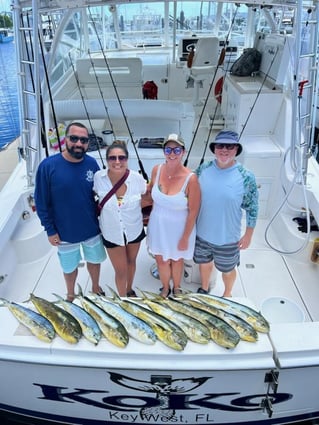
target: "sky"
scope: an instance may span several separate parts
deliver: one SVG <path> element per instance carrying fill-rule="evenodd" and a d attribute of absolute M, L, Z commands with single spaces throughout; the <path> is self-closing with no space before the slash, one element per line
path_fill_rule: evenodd
<path fill-rule="evenodd" d="M 11 0 L 1 0 L 0 3 L 0 11 L 9 11 L 11 10 L 10 3 L 11 5 Z"/>

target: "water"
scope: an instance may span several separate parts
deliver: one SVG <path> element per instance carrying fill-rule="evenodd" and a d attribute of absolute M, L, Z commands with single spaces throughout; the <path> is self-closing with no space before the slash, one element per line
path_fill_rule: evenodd
<path fill-rule="evenodd" d="M 20 135 L 18 102 L 17 87 L 17 75 L 16 68 L 15 45 L 14 41 L 8 43 L 0 44 L 0 66 L 1 70 L 0 77 L 0 151 L 6 145 L 16 139 Z"/>

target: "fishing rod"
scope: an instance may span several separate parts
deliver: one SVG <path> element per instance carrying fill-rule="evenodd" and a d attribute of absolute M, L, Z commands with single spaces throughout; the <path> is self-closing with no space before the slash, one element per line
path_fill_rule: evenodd
<path fill-rule="evenodd" d="M 216 67 L 214 73 L 203 107 L 198 121 L 193 136 L 186 158 L 184 162 L 184 166 L 187 166 L 189 157 L 195 141 L 200 124 L 211 93 L 219 67 L 224 63 L 226 53 L 226 49 L 230 35 L 231 30 L 234 24 L 236 15 L 238 10 L 239 4 L 235 3 L 237 8 L 235 11 L 229 30 L 225 39 L 225 43 L 220 53 L 218 62 Z M 210 136 L 217 111 L 217 107 L 216 106 L 213 119 L 211 121 L 209 134 L 204 147 L 204 152 L 200 163 L 204 162 L 205 152 L 206 152 Z"/>
<path fill-rule="evenodd" d="M 94 135 L 94 131 L 93 127 L 88 111 L 85 101 L 80 84 L 79 79 L 72 60 L 70 52 L 69 53 L 69 57 L 71 65 L 74 75 L 77 85 L 82 102 L 90 127 L 92 135 L 93 133 Z M 97 143 L 97 148 L 102 165 L 103 169 L 107 168 L 106 167 L 100 151 L 99 143 Z"/>
<path fill-rule="evenodd" d="M 123 108 L 121 99 L 120 99 L 118 91 L 107 59 L 103 48 L 101 40 L 98 34 L 96 26 L 95 21 L 92 16 L 90 7 L 88 8 L 90 15 L 90 16 L 96 35 L 100 48 L 102 54 L 107 68 L 115 94 L 119 104 L 124 120 L 135 152 L 140 169 L 142 175 L 145 180 L 147 181 L 149 180 L 137 150 L 135 143 L 133 139 L 133 136 L 129 126 L 128 121 Z"/>
<path fill-rule="evenodd" d="M 46 62 L 44 54 L 43 45 L 40 34 L 40 32 L 38 29 L 38 35 L 41 52 L 41 54 L 43 65 L 45 77 L 46 82 L 48 91 L 51 109 L 53 117 L 54 125 L 56 133 L 59 150 L 61 152 L 62 152 L 62 148 L 60 139 L 59 128 L 56 115 L 54 106 L 52 93 L 50 84 Z M 42 108 L 40 109 L 43 109 L 43 104 L 42 95 L 41 98 L 41 104 Z"/>
<path fill-rule="evenodd" d="M 115 139 L 116 137 L 113 125 L 111 121 L 108 109 L 105 101 L 101 87 L 99 81 L 95 68 L 94 62 L 91 55 L 90 50 L 88 50 L 88 53 L 90 60 L 94 73 L 94 74 L 99 91 L 104 107 L 106 113 L 111 129 L 112 133 L 114 136 Z"/>
<path fill-rule="evenodd" d="M 219 101 L 217 100 L 215 107 L 214 113 L 210 121 L 210 124 L 208 134 L 205 143 L 201 159 L 199 165 L 200 165 L 204 162 L 207 149 L 211 134 L 213 130 L 213 126 L 215 121 L 219 105 L 220 102 L 221 104 L 221 100 Z M 215 91 L 215 99 L 221 98 L 223 84 L 225 80 L 228 67 L 227 66 L 222 77 L 220 78 L 221 82 L 221 87 L 220 87 L 218 92 L 216 93 Z M 225 45 L 227 45 L 227 41 L 225 41 Z M 224 56 L 223 60 L 224 62 L 225 54 Z M 217 87 L 217 83 L 215 88 L 216 89 Z"/>

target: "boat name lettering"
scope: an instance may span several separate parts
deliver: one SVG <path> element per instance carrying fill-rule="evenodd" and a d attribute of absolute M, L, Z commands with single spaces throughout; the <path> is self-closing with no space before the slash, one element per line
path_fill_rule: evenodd
<path fill-rule="evenodd" d="M 81 389 L 68 390 L 64 387 L 53 386 L 42 384 L 34 384 L 42 389 L 43 397 L 38 398 L 55 401 L 68 402 L 71 400 L 76 402 L 93 406 L 116 411 L 115 414 L 121 414 L 118 412 L 139 411 L 146 408 L 159 407 L 161 402 L 157 397 L 131 395 L 127 394 L 102 397 L 100 401 L 85 397 L 85 395 L 101 394 L 108 394 L 109 391 Z M 207 393 L 200 398 L 194 399 L 199 394 L 169 394 L 167 397 L 167 404 L 166 409 L 181 410 L 194 410 L 202 408 L 213 409 L 227 411 L 240 412 L 260 410 L 261 399 L 265 397 L 265 394 L 256 394 L 236 397 L 239 393 Z M 273 405 L 285 402 L 293 397 L 290 393 L 278 393 L 271 396 Z M 223 397 L 232 398 L 226 402 L 216 401 Z"/>

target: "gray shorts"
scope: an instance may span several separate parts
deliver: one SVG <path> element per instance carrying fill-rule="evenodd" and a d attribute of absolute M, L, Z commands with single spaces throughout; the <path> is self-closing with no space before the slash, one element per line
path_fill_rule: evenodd
<path fill-rule="evenodd" d="M 240 264 L 240 252 L 239 248 L 238 243 L 228 244 L 220 246 L 212 244 L 204 240 L 197 236 L 196 238 L 194 254 L 194 263 L 201 264 L 208 263 L 214 260 L 214 264 L 217 270 L 226 273 L 231 271 Z"/>

